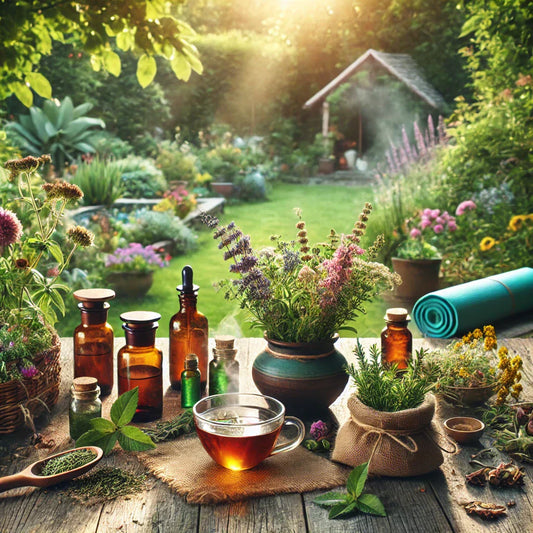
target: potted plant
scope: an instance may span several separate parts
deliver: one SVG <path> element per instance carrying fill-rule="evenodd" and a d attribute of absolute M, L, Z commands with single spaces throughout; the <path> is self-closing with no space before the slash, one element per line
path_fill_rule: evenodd
<path fill-rule="evenodd" d="M 331 404 L 344 388 L 347 378 L 344 368 L 347 360 L 333 347 L 340 330 L 356 331 L 347 323 L 364 311 L 364 305 L 383 287 L 393 288 L 399 279 L 386 268 L 373 260 L 382 242 L 380 238 L 371 246 L 365 250 L 359 246 L 372 206 L 367 203 L 349 235 L 339 235 L 332 229 L 326 242 L 313 245 L 309 242 L 306 227 L 299 211 L 295 239 L 288 241 L 273 236 L 276 246 L 254 252 L 250 239 L 233 222 L 223 227 L 216 218 L 204 215 L 204 222 L 214 229 L 214 238 L 220 241 L 219 247 L 224 251 L 224 259 L 231 261 L 230 272 L 236 275 L 236 279 L 222 281 L 220 285 L 228 299 L 235 299 L 251 314 L 253 325 L 263 331 L 268 345 L 254 361 L 252 372 L 253 379 L 261 392 L 275 396 L 292 408 L 298 410 L 324 408 Z"/>
<path fill-rule="evenodd" d="M 510 356 L 508 350 L 505 346 L 498 346 L 497 337 L 493 326 L 488 325 L 480 329 L 476 329 L 464 336 L 461 340 L 450 343 L 444 350 L 433 352 L 425 361 L 425 367 L 435 379 L 435 391 L 443 395 L 446 400 L 457 405 L 471 406 L 481 404 L 496 394 L 495 404 L 502 404 L 510 397 L 517 401 L 523 388 L 520 383 L 522 362 L 520 355 Z"/>
<path fill-rule="evenodd" d="M 355 393 L 347 400 L 351 417 L 338 431 L 332 455 L 332 460 L 353 466 L 369 461 L 368 470 L 371 474 L 403 477 L 425 474 L 437 469 L 443 461 L 442 448 L 437 444 L 438 440 L 432 422 L 435 411 L 435 397 L 429 393 L 433 386 L 433 380 L 423 369 L 423 362 L 427 352 L 419 350 L 399 377 L 396 367 L 386 367 L 381 364 L 381 354 L 376 345 L 371 346 L 369 357 L 365 353 L 363 347 L 358 343 L 355 349 L 357 364 L 348 366 L 347 371 L 356 386 Z"/>
<path fill-rule="evenodd" d="M 118 248 L 112 253 L 107 255 L 105 262 L 106 276 L 106 280 L 119 296 L 135 297 L 139 298 L 144 296 L 148 292 L 152 285 L 153 281 L 153 274 L 156 269 L 168 266 L 170 256 L 162 257 L 160 253 L 151 245 L 144 246 L 139 243 L 131 243 L 123 248 Z"/>
<path fill-rule="evenodd" d="M 4 207 L 0 207 L 0 426 L 0 433 L 11 433 L 23 425 L 26 420 L 31 423 L 33 418 L 56 403 L 59 391 L 60 371 L 59 360 L 60 344 L 58 336 L 53 328 L 59 315 L 65 313 L 64 294 L 70 289 L 59 281 L 77 247 L 92 246 L 93 235 L 83 227 L 78 226 L 68 229 L 66 236 L 67 249 L 63 250 L 57 239 L 66 207 L 82 198 L 83 194 L 78 186 L 62 181 L 42 183 L 37 171 L 50 162 L 50 157 L 45 155 L 38 158 L 30 157 L 6 162 L 4 166 L 8 172 L 7 198 L 3 200 Z"/>
<path fill-rule="evenodd" d="M 399 274 L 403 283 L 396 288 L 395 294 L 398 298 L 410 301 L 414 301 L 422 296 L 439 288 L 439 275 L 442 256 L 436 245 L 449 233 L 457 229 L 455 218 L 444 211 L 427 208 L 418 212 L 413 218 L 406 220 L 402 231 L 407 237 L 401 242 L 392 258 L 392 263 L 394 271 Z"/>

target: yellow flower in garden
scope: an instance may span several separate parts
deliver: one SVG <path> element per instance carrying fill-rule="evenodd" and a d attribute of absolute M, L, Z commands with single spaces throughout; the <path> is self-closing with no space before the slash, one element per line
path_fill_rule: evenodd
<path fill-rule="evenodd" d="M 469 377 L 469 372 L 463 367 L 461 367 L 459 371 L 459 376 L 463 378 L 465 378 Z"/>
<path fill-rule="evenodd" d="M 475 339 L 479 339 L 483 337 L 483 333 L 482 333 L 481 329 L 477 328 L 472 332 L 473 336 Z"/>
<path fill-rule="evenodd" d="M 497 347 L 497 342 L 496 338 L 491 336 L 486 336 L 484 342 L 484 349 L 487 351 L 494 349 Z"/>
<path fill-rule="evenodd" d="M 515 215 L 510 220 L 508 228 L 515 232 L 519 230 L 522 226 L 524 222 L 528 219 L 528 216 L 524 215 Z"/>
<path fill-rule="evenodd" d="M 485 325 L 483 328 L 483 334 L 484 336 L 488 336 L 496 338 L 496 334 L 494 326 L 490 325 Z"/>
<path fill-rule="evenodd" d="M 528 220 L 533 222 L 533 213 L 529 214 L 528 214 L 526 218 L 528 219 Z"/>
<path fill-rule="evenodd" d="M 523 389 L 522 385 L 520 383 L 516 383 L 512 388 L 511 395 L 514 399 L 518 399 L 519 396 Z"/>
<path fill-rule="evenodd" d="M 494 238 L 490 237 L 484 237 L 481 241 L 479 246 L 481 251 L 487 251 L 494 247 L 497 243 L 497 242 Z"/>

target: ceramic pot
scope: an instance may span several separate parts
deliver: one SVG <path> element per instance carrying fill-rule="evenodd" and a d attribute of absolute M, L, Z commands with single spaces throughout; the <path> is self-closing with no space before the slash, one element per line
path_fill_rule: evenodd
<path fill-rule="evenodd" d="M 392 263 L 394 271 L 400 275 L 403 283 L 396 287 L 395 291 L 395 295 L 399 298 L 415 301 L 426 294 L 435 291 L 439 289 L 439 276 L 441 259 L 420 259 L 416 260 L 396 258 L 392 258 Z"/>
<path fill-rule="evenodd" d="M 233 195 L 233 191 L 234 187 L 232 182 L 211 182 L 211 189 L 216 193 L 226 198 L 231 198 Z"/>
<path fill-rule="evenodd" d="M 335 160 L 331 158 L 326 158 L 324 157 L 319 159 L 318 169 L 318 173 L 327 175 L 328 174 L 333 174 L 335 169 Z"/>
<path fill-rule="evenodd" d="M 153 271 L 147 272 L 111 272 L 106 275 L 106 280 L 109 285 L 116 293 L 120 297 L 141 298 L 147 294 L 151 287 L 153 282 Z"/>
<path fill-rule="evenodd" d="M 473 406 L 480 405 L 486 402 L 489 398 L 495 394 L 496 390 L 496 385 L 492 384 L 490 385 L 475 387 L 454 387 L 450 386 L 445 388 L 443 391 L 443 395 L 446 400 L 453 404 L 461 406 Z"/>
<path fill-rule="evenodd" d="M 343 355 L 335 349 L 334 344 L 338 338 L 337 334 L 331 339 L 323 341 L 308 343 L 294 343 L 275 340 L 267 338 L 267 346 L 255 359 L 252 369 L 252 377 L 257 387 L 263 394 L 275 397 L 285 405 L 289 411 L 301 413 L 325 410 L 342 393 L 349 377 L 344 369 L 347 362 Z"/>

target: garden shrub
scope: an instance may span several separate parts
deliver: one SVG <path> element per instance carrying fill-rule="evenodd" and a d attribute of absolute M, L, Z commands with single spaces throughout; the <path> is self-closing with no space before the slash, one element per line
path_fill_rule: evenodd
<path fill-rule="evenodd" d="M 123 198 L 146 198 L 151 199 L 161 197 L 168 188 L 168 184 L 161 170 L 157 168 L 154 160 L 135 156 L 130 157 L 117 161 L 122 173 L 122 178 L 124 185 Z"/>
<path fill-rule="evenodd" d="M 195 165 L 196 157 L 192 152 L 191 146 L 187 143 L 183 143 L 181 146 L 176 142 L 163 141 L 159 146 L 159 152 L 156 159 L 156 165 L 163 173 L 166 179 L 169 183 L 175 181 L 184 181 L 189 184 L 193 183 L 196 177 L 198 171 Z"/>
<path fill-rule="evenodd" d="M 137 211 L 130 216 L 128 222 L 122 225 L 122 238 L 128 242 L 137 242 L 144 245 L 153 244 L 160 241 L 169 240 L 174 242 L 176 254 L 183 254 L 194 249 L 197 243 L 197 236 L 191 229 L 184 224 L 182 220 L 175 216 L 170 211 L 160 212 L 144 209 Z"/>

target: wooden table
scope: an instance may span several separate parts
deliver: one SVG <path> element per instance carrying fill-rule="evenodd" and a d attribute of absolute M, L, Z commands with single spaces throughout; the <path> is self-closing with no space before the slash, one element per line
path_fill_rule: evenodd
<path fill-rule="evenodd" d="M 388 514 L 386 518 L 363 515 L 330 521 L 326 511 L 311 502 L 321 492 L 272 496 L 235 503 L 215 505 L 189 505 L 162 482 L 150 476 L 149 489 L 126 499 L 122 498 L 108 503 L 89 506 L 79 503 L 58 491 L 24 488 L 0 494 L 0 533 L 31 532 L 133 532 L 156 531 L 183 532 L 314 532 L 318 533 L 354 531 L 377 532 L 457 532 L 498 531 L 526 533 L 533 530 L 533 468 L 526 466 L 527 478 L 524 487 L 515 489 L 497 489 L 464 486 L 464 474 L 472 470 L 468 463 L 471 454 L 481 449 L 482 444 L 461 449 L 459 454 L 447 457 L 441 469 L 429 475 L 412 478 L 373 478 L 367 484 L 367 491 L 380 496 Z M 68 389 L 72 379 L 72 341 L 63 338 L 62 361 L 62 384 L 59 402 L 53 410 L 51 424 L 41 429 L 45 437 L 51 426 L 63 428 L 64 438 L 56 438 L 57 449 L 68 447 L 67 432 Z M 461 504 L 473 500 L 478 500 L 504 504 L 513 499 L 517 505 L 508 509 L 508 516 L 495 522 L 487 522 L 467 515 Z M 241 372 L 241 390 L 255 391 L 250 375 L 251 362 L 264 345 L 263 339 L 239 339 L 237 343 Z M 533 363 L 532 356 L 533 338 L 501 341 L 511 349 L 520 353 L 524 361 L 523 382 L 526 393 L 523 399 L 532 399 Z M 6 475 L 20 470 L 33 461 L 49 454 L 51 450 L 35 450 L 26 446 L 4 463 L 0 475 Z M 115 465 L 138 471 L 144 470 L 137 459 L 128 454 L 114 453 L 105 460 L 107 465 Z M 346 418 L 345 401 L 350 391 L 349 385 L 339 400 L 332 406 L 332 410 L 341 422 Z M 355 339 L 340 339 L 339 348 L 350 362 L 354 361 L 353 350 Z M 165 417 L 176 415 L 170 411 L 177 393 L 170 391 L 165 394 Z M 13 444 L 16 439 L 28 441 L 28 433 L 1 438 L 0 445 Z M 167 357 L 168 339 L 159 339 L 157 343 Z M 365 345 L 376 343 L 375 339 L 363 339 Z M 104 414 L 108 413 L 110 401 L 104 403 Z M 116 347 L 123 345 L 123 339 L 116 339 Z M 448 416 L 441 406 L 439 416 Z"/>

